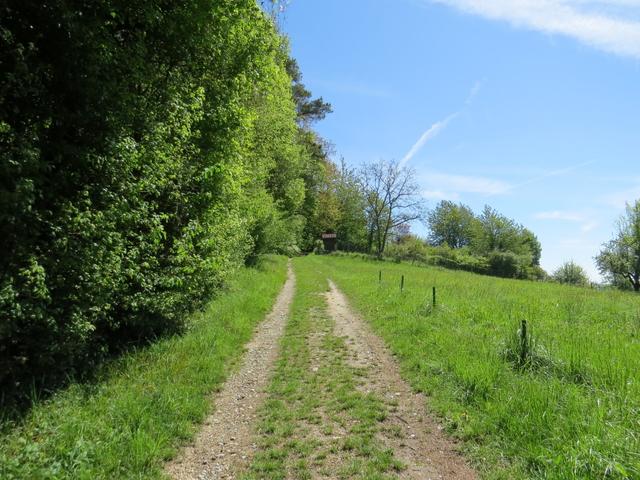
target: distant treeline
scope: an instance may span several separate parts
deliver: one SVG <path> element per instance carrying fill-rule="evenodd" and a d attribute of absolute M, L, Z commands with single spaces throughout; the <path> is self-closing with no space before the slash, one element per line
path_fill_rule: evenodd
<path fill-rule="evenodd" d="M 331 110 L 322 99 L 312 99 L 272 18 L 253 0 L 195 0 L 187 2 L 106 0 L 98 2 L 59 0 L 36 2 L 9 0 L 0 7 L 0 251 L 0 385 L 5 401 L 13 392 L 53 383 L 84 370 L 124 346 L 180 329 L 188 313 L 200 307 L 224 283 L 230 272 L 264 252 L 292 253 L 313 247 L 319 228 L 311 223 L 324 199 L 321 183 L 328 165 L 325 144 L 309 127 Z"/>
<path fill-rule="evenodd" d="M 449 201 L 442 201 L 427 213 L 426 221 L 429 231 L 427 242 L 410 234 L 398 236 L 396 240 L 387 250 L 387 256 L 397 260 L 406 260 L 502 277 L 525 279 L 546 279 L 548 274 L 540 267 L 541 246 L 536 236 L 530 231 L 487 205 L 478 216 L 467 206 Z"/>

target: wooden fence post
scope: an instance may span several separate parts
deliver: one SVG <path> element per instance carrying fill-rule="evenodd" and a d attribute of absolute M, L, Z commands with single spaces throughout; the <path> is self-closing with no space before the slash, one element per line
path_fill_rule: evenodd
<path fill-rule="evenodd" d="M 520 365 L 523 366 L 525 365 L 529 353 L 529 349 L 527 331 L 527 321 L 523 319 L 521 323 L 520 338 Z"/>

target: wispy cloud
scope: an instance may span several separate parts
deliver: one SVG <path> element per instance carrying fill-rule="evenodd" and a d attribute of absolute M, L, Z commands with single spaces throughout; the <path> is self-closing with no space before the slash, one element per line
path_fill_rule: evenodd
<path fill-rule="evenodd" d="M 474 85 L 471 90 L 465 102 L 466 105 L 470 105 L 473 101 L 480 91 L 484 83 L 484 80 L 478 80 Z"/>
<path fill-rule="evenodd" d="M 443 119 L 436 122 L 427 129 L 419 138 L 407 153 L 400 161 L 400 165 L 403 166 L 413 158 L 424 146 L 427 142 L 434 138 L 443 130 L 447 127 L 450 122 L 460 115 L 461 111 L 457 111 Z M 480 91 L 484 82 L 479 80 L 474 84 L 469 93 L 465 102 L 465 106 L 469 106 Z"/>
<path fill-rule="evenodd" d="M 509 194 L 521 187 L 541 181 L 551 177 L 566 175 L 582 167 L 589 165 L 595 162 L 587 162 L 580 164 L 547 172 L 519 183 L 513 183 L 499 179 L 482 176 L 470 176 L 426 171 L 421 176 L 421 182 L 428 187 L 423 194 L 426 198 L 436 199 L 457 200 L 461 198 L 461 194 L 466 193 L 483 195 L 488 197 Z M 589 217 L 581 213 L 561 211 L 553 211 L 549 212 L 540 212 L 534 215 L 536 219 L 549 220 L 561 220 L 588 223 Z M 595 227 L 582 231 L 589 231 Z"/>
<path fill-rule="evenodd" d="M 430 2 L 449 5 L 467 13 L 479 15 L 489 19 L 505 21 L 515 26 L 540 31 L 551 34 L 558 34 L 571 37 L 583 43 L 604 51 L 640 59 L 640 2 L 636 0 L 429 0 Z"/>
<path fill-rule="evenodd" d="M 584 223 L 581 227 L 581 231 L 584 233 L 588 233 L 594 230 L 600 225 L 599 223 L 594 221 Z"/>
<path fill-rule="evenodd" d="M 432 192 L 442 192 L 443 196 L 459 198 L 459 193 L 469 193 L 489 195 L 496 195 L 510 191 L 511 185 L 500 180 L 479 176 L 470 176 L 458 175 L 430 172 L 423 176 L 425 182 L 430 188 L 433 187 Z"/>
<path fill-rule="evenodd" d="M 432 125 L 425 131 L 402 159 L 399 164 L 403 166 L 415 156 L 423 147 L 427 142 L 437 136 L 452 120 L 458 116 L 457 112 L 450 115 L 444 119 L 437 122 Z"/>
<path fill-rule="evenodd" d="M 544 220 L 558 220 L 576 222 L 580 222 L 584 220 L 584 216 L 579 213 L 568 211 L 557 211 L 539 212 L 534 215 L 534 218 Z"/>
<path fill-rule="evenodd" d="M 532 184 L 545 180 L 549 178 L 561 176 L 571 173 L 582 168 L 596 163 L 595 159 L 594 161 L 589 161 L 578 164 L 560 169 L 552 170 L 531 178 L 522 182 L 512 185 L 510 189 L 515 189 Z"/>
<path fill-rule="evenodd" d="M 607 194 L 602 197 L 601 198 L 602 203 L 617 209 L 624 209 L 627 203 L 630 203 L 640 199 L 640 185 L 634 187 Z"/>
<path fill-rule="evenodd" d="M 460 195 L 455 192 L 448 192 L 440 190 L 426 190 L 422 192 L 422 196 L 426 199 L 431 200 L 447 200 L 456 201 L 460 200 Z"/>
<path fill-rule="evenodd" d="M 571 222 L 580 224 L 580 231 L 583 233 L 588 233 L 597 228 L 600 224 L 593 220 L 592 216 L 584 212 L 569 211 L 563 210 L 557 210 L 553 211 L 545 211 L 534 214 L 534 218 L 541 220 L 549 220 Z"/>

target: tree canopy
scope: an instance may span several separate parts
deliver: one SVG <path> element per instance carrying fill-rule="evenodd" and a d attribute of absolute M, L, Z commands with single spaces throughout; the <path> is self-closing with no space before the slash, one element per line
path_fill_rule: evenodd
<path fill-rule="evenodd" d="M 640 199 L 631 204 L 627 204 L 625 212 L 618 221 L 617 230 L 613 239 L 603 245 L 601 252 L 595 258 L 599 270 L 612 284 L 621 288 L 632 288 L 635 292 L 640 292 Z"/>

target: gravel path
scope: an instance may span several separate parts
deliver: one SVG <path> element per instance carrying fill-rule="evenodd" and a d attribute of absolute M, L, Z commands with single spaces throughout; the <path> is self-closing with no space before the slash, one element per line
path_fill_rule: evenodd
<path fill-rule="evenodd" d="M 329 312 L 335 322 L 335 334 L 344 337 L 349 351 L 349 362 L 355 367 L 364 368 L 366 372 L 361 379 L 360 388 L 367 392 L 371 392 L 389 401 L 394 406 L 391 414 L 386 418 L 383 430 L 396 433 L 392 435 L 387 435 L 380 439 L 407 467 L 398 477 L 409 479 L 459 479 L 470 480 L 478 477 L 456 450 L 456 444 L 442 432 L 438 422 L 426 412 L 427 399 L 422 394 L 414 393 L 410 386 L 400 377 L 398 365 L 380 338 L 371 332 L 367 324 L 350 309 L 347 299 L 330 280 L 330 289 L 326 295 Z"/>
<path fill-rule="evenodd" d="M 194 443 L 186 447 L 175 460 L 167 464 L 165 471 L 172 478 L 181 480 L 188 479 L 208 480 L 213 479 L 234 479 L 246 468 L 257 448 L 255 441 L 255 426 L 258 408 L 266 397 L 265 390 L 269 382 L 278 353 L 279 339 L 283 334 L 295 288 L 295 278 L 290 264 L 287 280 L 275 303 L 273 310 L 259 326 L 253 338 L 246 346 L 246 353 L 239 369 L 231 375 L 223 386 L 221 391 L 214 396 L 214 411 L 206 420 Z"/>

